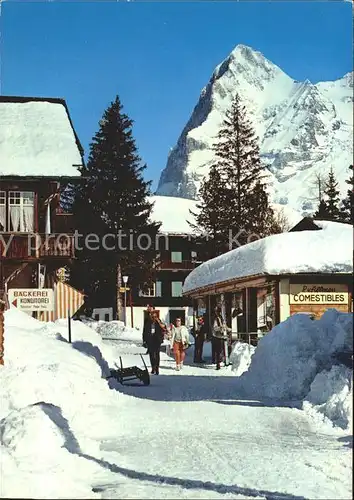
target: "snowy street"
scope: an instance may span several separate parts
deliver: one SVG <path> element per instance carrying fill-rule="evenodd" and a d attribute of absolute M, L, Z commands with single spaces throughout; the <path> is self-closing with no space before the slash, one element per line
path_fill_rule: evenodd
<path fill-rule="evenodd" d="M 0 431 L 2 446 L 0 456 L 1 479 L 0 498 L 177 498 L 348 499 L 352 497 L 352 440 L 350 408 L 346 406 L 352 395 L 345 369 L 341 367 L 341 376 L 326 379 L 325 415 L 342 424 L 334 426 L 317 411 L 304 411 L 303 401 L 279 399 L 251 399 L 240 396 L 240 381 L 254 381 L 260 368 L 269 388 L 272 364 L 265 339 L 253 355 L 250 367 L 244 365 L 245 377 L 234 375 L 245 361 L 244 344 L 233 355 L 233 366 L 216 371 L 212 365 L 193 365 L 193 346 L 188 351 L 183 371 L 175 372 L 173 359 L 162 352 L 160 376 L 151 375 L 151 386 L 144 386 L 138 381 L 126 382 L 124 386 L 108 376 L 107 367 L 113 368 L 122 356 L 124 366 L 142 366 L 140 352 L 148 359 L 141 345 L 141 332 L 115 322 L 86 325 L 78 321 L 73 322 L 71 345 L 67 341 L 67 325 L 65 320 L 49 323 L 41 323 L 12 308 L 5 318 L 7 363 L 0 373 Z M 350 316 L 331 313 L 322 323 L 331 323 L 334 337 L 347 335 L 352 324 Z M 307 317 L 285 322 L 277 333 L 296 340 L 297 325 L 315 328 Z M 276 331 L 267 343 L 276 354 Z M 273 389 L 282 390 L 282 382 L 289 386 L 283 367 L 284 377 Z M 204 352 L 205 360 L 210 362 L 210 344 L 206 343 Z M 312 334 L 318 352 L 320 343 L 313 330 Z M 262 367 L 262 358 L 269 366 L 267 374 Z M 312 397 L 306 397 L 314 402 L 315 386 L 311 385 Z M 299 372 L 297 381 L 299 388 L 303 380 Z M 278 363 L 285 357 L 277 352 Z M 286 349 L 293 357 L 290 342 Z"/>
<path fill-rule="evenodd" d="M 113 473 L 108 480 L 94 487 L 105 498 L 217 498 L 221 496 L 247 498 L 349 498 L 350 452 L 343 453 L 344 440 L 318 431 L 305 414 L 298 409 L 253 401 L 238 400 L 234 390 L 235 378 L 227 368 L 217 372 L 211 367 L 191 366 L 192 350 L 191 348 L 183 372 L 174 372 L 174 361 L 162 353 L 161 375 L 152 377 L 150 386 L 117 386 L 117 390 L 132 397 L 125 399 L 117 415 L 111 417 L 117 421 L 113 432 L 102 438 L 101 450 L 102 458 Z M 133 352 L 146 352 L 138 348 L 124 348 L 124 342 L 118 343 L 117 352 L 123 353 L 124 366 L 137 363 Z M 328 469 L 333 470 L 333 475 L 328 476 Z"/>

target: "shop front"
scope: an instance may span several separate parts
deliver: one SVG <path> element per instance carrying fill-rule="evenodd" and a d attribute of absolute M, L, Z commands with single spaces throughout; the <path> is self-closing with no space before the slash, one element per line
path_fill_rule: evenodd
<path fill-rule="evenodd" d="M 215 307 L 221 307 L 222 313 L 227 325 L 232 328 L 232 336 L 234 340 L 245 340 L 253 343 L 272 329 L 275 325 L 293 315 L 300 313 L 310 315 L 312 319 L 319 319 L 327 309 L 334 308 L 343 312 L 353 312 L 353 292 L 351 283 L 352 275 L 348 274 L 314 275 L 308 274 L 294 275 L 259 277 L 258 281 L 253 278 L 248 281 L 243 279 L 241 283 L 236 280 L 232 283 L 214 285 L 212 290 L 199 291 L 199 297 L 194 300 L 196 315 L 205 315 L 212 326 Z"/>

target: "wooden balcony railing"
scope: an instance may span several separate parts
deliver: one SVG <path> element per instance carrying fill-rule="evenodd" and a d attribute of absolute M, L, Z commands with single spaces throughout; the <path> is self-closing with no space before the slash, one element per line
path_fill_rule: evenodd
<path fill-rule="evenodd" d="M 19 234 L 13 233 L 0 233 L 0 254 L 4 260 L 29 260 L 41 258 L 73 258 L 75 255 L 75 243 L 73 235 L 55 233 L 50 235 L 34 233 L 23 233 Z"/>

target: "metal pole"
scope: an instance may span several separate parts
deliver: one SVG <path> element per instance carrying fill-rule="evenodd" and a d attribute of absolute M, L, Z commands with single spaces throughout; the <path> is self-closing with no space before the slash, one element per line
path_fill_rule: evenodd
<path fill-rule="evenodd" d="M 126 316 L 126 284 L 125 282 L 124 291 L 124 321 L 125 327 L 127 322 L 126 319 L 127 319 Z"/>
<path fill-rule="evenodd" d="M 71 323 L 70 312 L 70 308 L 68 308 L 68 335 L 69 343 L 71 343 Z"/>
<path fill-rule="evenodd" d="M 131 318 L 131 326 L 133 329 L 134 325 L 133 311 L 132 296 L 132 292 L 130 288 L 130 296 L 129 294 L 130 302 Z"/>

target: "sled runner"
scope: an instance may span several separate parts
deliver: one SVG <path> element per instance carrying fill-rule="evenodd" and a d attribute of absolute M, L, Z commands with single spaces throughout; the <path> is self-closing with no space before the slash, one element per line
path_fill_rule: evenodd
<path fill-rule="evenodd" d="M 142 355 L 140 355 L 144 365 L 144 369 L 139 368 L 138 366 L 134 366 L 123 368 L 122 358 L 120 355 L 120 368 L 115 370 L 111 370 L 111 377 L 115 378 L 122 384 L 127 381 L 129 381 L 137 379 L 141 381 L 145 385 L 150 385 L 150 376 L 144 359 Z"/>

